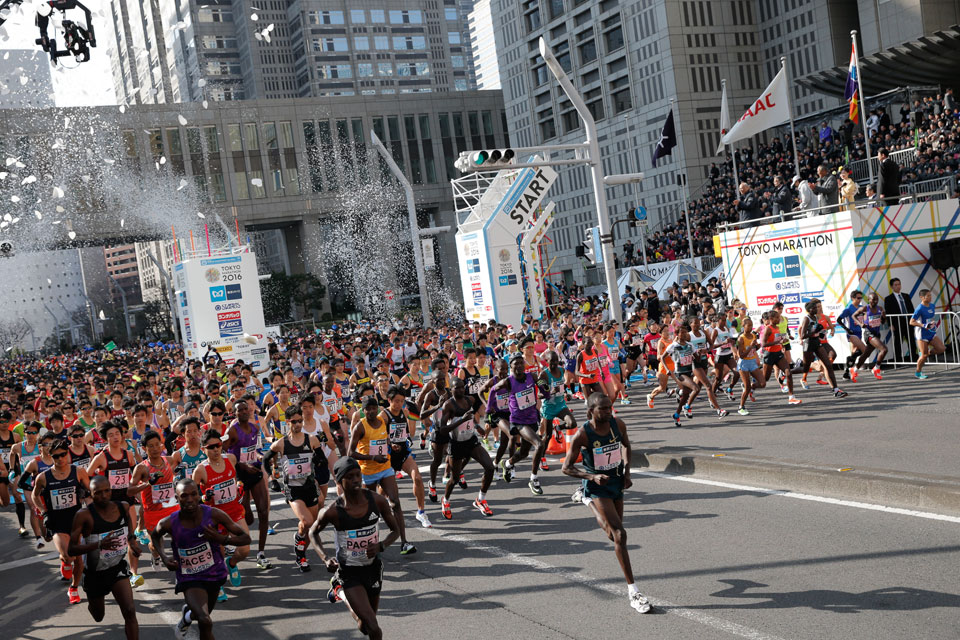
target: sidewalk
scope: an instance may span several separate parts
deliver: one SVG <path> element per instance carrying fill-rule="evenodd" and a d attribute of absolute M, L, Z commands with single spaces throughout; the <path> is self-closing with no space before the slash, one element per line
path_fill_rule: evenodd
<path fill-rule="evenodd" d="M 673 428 L 671 415 L 676 404 L 664 396 L 657 397 L 655 410 L 647 408 L 643 397 L 649 388 L 634 384 L 631 394 L 634 404 L 628 407 L 617 406 L 618 415 L 627 423 L 634 451 L 645 454 L 635 467 L 737 482 L 942 513 L 960 514 L 960 371 L 947 372 L 939 368 L 928 370 L 929 380 L 917 381 L 910 370 L 886 371 L 882 381 L 875 380 L 870 372 L 862 373 L 857 384 L 846 381 L 841 386 L 851 395 L 844 399 L 835 399 L 826 386 L 814 386 L 807 392 L 796 386 L 802 405 L 790 406 L 775 384 L 757 393 L 758 402 L 748 402 L 749 417 L 735 414 L 736 405 L 721 395 L 720 404 L 732 412 L 721 421 L 707 405 L 705 392 L 695 402 L 693 420 L 682 418 L 683 428 Z"/>

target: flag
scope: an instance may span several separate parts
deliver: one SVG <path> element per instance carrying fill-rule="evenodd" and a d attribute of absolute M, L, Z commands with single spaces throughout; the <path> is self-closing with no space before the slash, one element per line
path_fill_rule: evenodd
<path fill-rule="evenodd" d="M 844 99 L 849 102 L 849 118 L 854 123 L 858 123 L 859 117 L 858 89 L 859 87 L 856 62 L 856 52 L 854 47 L 852 46 L 848 75 L 845 86 Z"/>
<path fill-rule="evenodd" d="M 790 115 L 786 79 L 786 71 L 783 67 L 770 84 L 760 96 L 721 140 L 722 144 L 728 145 L 738 140 L 749 138 L 762 131 L 782 124 L 790 119 Z"/>
<path fill-rule="evenodd" d="M 653 166 L 656 167 L 658 159 L 664 156 L 671 155 L 672 148 L 676 146 L 677 142 L 673 113 L 672 108 L 667 117 L 653 154 Z"/>
<path fill-rule="evenodd" d="M 112 341 L 111 341 L 104 345 L 104 349 L 109 352 L 117 348 L 117 345 Z"/>
<path fill-rule="evenodd" d="M 727 96 L 726 91 L 726 84 L 724 83 L 723 85 L 720 122 L 720 133 L 721 141 L 718 146 L 716 155 L 722 154 L 725 145 L 722 141 L 723 136 L 725 136 L 731 127 Z"/>

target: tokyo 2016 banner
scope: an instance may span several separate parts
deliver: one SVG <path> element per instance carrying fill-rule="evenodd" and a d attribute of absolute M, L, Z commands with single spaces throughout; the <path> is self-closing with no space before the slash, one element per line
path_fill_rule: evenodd
<path fill-rule="evenodd" d="M 860 285 L 851 213 L 843 212 L 725 232 L 720 238 L 721 252 L 731 300 L 738 299 L 746 304 L 755 324 L 759 322 L 759 316 L 777 302 L 784 303 L 784 312 L 795 338 L 800 321 L 805 312 L 803 304 L 815 297 L 822 301 L 824 313 L 834 321 L 849 299 L 849 293 Z M 848 353 L 843 329 L 837 327 L 837 337 L 830 340 L 840 355 Z"/>
<path fill-rule="evenodd" d="M 192 258 L 174 265 L 174 273 L 178 310 L 186 358 L 201 358 L 209 347 L 213 347 L 229 365 L 240 359 L 255 369 L 265 366 L 268 360 L 265 324 L 255 254 L 247 253 Z M 245 335 L 256 338 L 255 345 L 244 339 Z"/>

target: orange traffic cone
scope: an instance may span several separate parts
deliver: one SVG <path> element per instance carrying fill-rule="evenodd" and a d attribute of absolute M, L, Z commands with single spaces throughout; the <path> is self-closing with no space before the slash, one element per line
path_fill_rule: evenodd
<path fill-rule="evenodd" d="M 546 452 L 549 455 L 564 456 L 566 453 L 566 442 L 560 430 L 557 425 L 557 421 L 555 419 L 553 434 L 550 438 Z"/>
<path fill-rule="evenodd" d="M 573 429 L 568 429 L 564 432 L 566 449 L 567 447 L 568 451 L 577 432 L 577 428 L 571 428 Z M 578 463 L 582 462 L 582 452 L 578 457 L 578 459 L 574 462 Z"/>

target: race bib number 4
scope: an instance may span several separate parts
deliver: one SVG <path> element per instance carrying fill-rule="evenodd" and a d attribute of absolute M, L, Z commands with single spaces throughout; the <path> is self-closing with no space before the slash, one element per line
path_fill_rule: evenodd
<path fill-rule="evenodd" d="M 196 547 L 188 549 L 178 549 L 181 573 L 185 575 L 195 575 L 214 567 L 214 561 L 211 547 L 207 541 Z"/>
<path fill-rule="evenodd" d="M 165 508 L 176 506 L 177 503 L 174 491 L 174 484 L 171 482 L 158 484 L 151 487 L 151 502 Z"/>
<path fill-rule="evenodd" d="M 622 459 L 621 447 L 619 441 L 611 444 L 593 448 L 594 468 L 599 471 L 605 471 L 618 468 L 621 463 Z"/>
<path fill-rule="evenodd" d="M 516 394 L 517 405 L 520 410 L 532 407 L 535 403 L 534 388 L 530 387 Z"/>
<path fill-rule="evenodd" d="M 76 487 L 65 487 L 67 488 L 54 489 L 50 490 L 51 504 L 52 509 L 56 510 L 69 509 L 77 506 L 77 498 Z"/>

